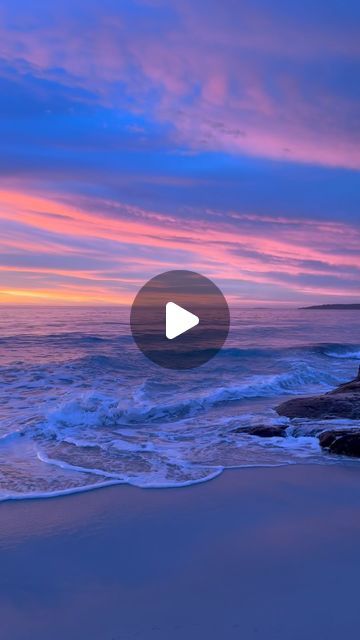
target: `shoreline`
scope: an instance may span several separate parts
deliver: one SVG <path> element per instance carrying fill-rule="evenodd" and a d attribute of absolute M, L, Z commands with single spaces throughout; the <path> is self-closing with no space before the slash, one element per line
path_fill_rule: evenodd
<path fill-rule="evenodd" d="M 288 438 L 287 430 L 292 428 L 292 422 L 293 418 L 319 420 L 321 424 L 314 426 L 310 432 L 304 434 L 317 439 L 322 450 L 333 456 L 333 460 L 312 462 L 289 461 L 280 462 L 274 465 L 263 463 L 246 465 L 242 464 L 225 467 L 221 465 L 214 465 L 214 472 L 208 476 L 197 479 L 186 480 L 175 485 L 161 484 L 140 486 L 137 488 L 152 489 L 162 489 L 183 488 L 208 482 L 220 476 L 226 471 L 253 468 L 268 468 L 309 464 L 324 465 L 335 463 L 340 465 L 343 459 L 360 460 L 360 428 L 356 426 L 360 413 L 360 366 L 357 376 L 348 382 L 344 382 L 325 393 L 312 396 L 306 395 L 295 395 L 272 407 L 274 413 L 289 420 L 288 424 L 268 425 L 261 424 L 250 426 L 240 426 L 233 429 L 233 433 L 237 433 L 243 436 L 255 436 L 261 439 L 280 438 Z M 92 491 L 113 486 L 136 486 L 136 484 L 117 479 L 114 475 L 104 472 L 102 481 L 92 484 L 72 487 L 55 491 L 14 494 L 4 492 L 0 497 L 0 505 L 7 502 L 59 498 Z M 337 418 L 349 420 L 349 424 L 344 425 L 335 425 L 330 421 Z M 99 469 L 92 469 L 82 468 L 81 470 L 95 475 L 100 475 Z M 56 463 L 61 467 L 67 469 L 72 467 L 66 463 Z M 290 433 L 289 436 L 299 437 L 303 435 L 299 430 L 297 434 Z M 81 469 L 73 466 L 74 471 Z M 38 453 L 38 459 L 43 460 Z"/>
<path fill-rule="evenodd" d="M 0 534 L 0 616 L 4 640 L 49 640 L 77 640 L 180 639 L 216 638 L 256 640 L 293 640 L 353 637 L 357 629 L 357 597 L 360 521 L 360 469 L 356 464 L 338 465 L 296 465 L 228 470 L 212 481 L 186 487 L 144 490 L 126 485 L 109 487 L 51 499 L 11 500 L 0 504 L 1 529 Z"/>
<path fill-rule="evenodd" d="M 326 427 L 324 423 L 318 433 L 314 432 L 318 437 L 320 446 L 331 454 L 344 455 L 360 459 L 360 430 L 359 426 L 360 414 L 360 366 L 356 377 L 348 382 L 344 382 L 329 392 L 313 396 L 299 396 L 281 403 L 275 409 L 280 416 L 285 416 L 290 419 L 295 418 L 303 418 L 324 421 L 335 419 L 346 419 L 348 423 L 345 428 L 334 427 L 331 423 Z"/>
<path fill-rule="evenodd" d="M 92 485 L 67 489 L 52 493 L 45 493 L 17 495 L 0 498 L 0 505 L 15 502 L 38 502 L 55 500 L 105 490 L 112 488 L 128 487 L 132 489 L 143 491 L 167 491 L 188 489 L 203 484 L 211 483 L 226 473 L 236 473 L 248 470 L 267 470 L 291 467 L 331 467 L 335 466 L 346 467 L 360 467 L 358 458 L 343 455 L 334 457 L 333 460 L 313 462 L 286 462 L 275 464 L 253 464 L 229 467 L 225 467 L 220 471 L 216 472 L 213 476 L 200 479 L 196 481 L 192 480 L 184 483 L 171 486 L 169 485 L 155 485 L 139 486 L 127 482 L 112 480 Z"/>

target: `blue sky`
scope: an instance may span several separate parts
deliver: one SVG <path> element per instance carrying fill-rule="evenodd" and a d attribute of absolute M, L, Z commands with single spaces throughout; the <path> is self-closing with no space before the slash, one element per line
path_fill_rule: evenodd
<path fill-rule="evenodd" d="M 349 302 L 359 300 L 360 194 L 359 174 L 360 160 L 360 45 L 358 35 L 360 8 L 357 2 L 322 1 L 301 3 L 253 1 L 113 1 L 76 0 L 61 2 L 5 0 L 0 8 L 0 197 L 1 205 L 0 272 L 0 303 L 129 303 L 144 281 L 165 269 L 189 267 L 212 277 L 232 301 L 242 304 L 297 304 L 319 302 Z"/>

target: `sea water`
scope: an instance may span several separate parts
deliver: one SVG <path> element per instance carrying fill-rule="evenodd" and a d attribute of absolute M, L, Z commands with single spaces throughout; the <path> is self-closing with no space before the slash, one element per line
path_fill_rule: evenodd
<path fill-rule="evenodd" d="M 345 420 L 330 421 L 290 420 L 278 416 L 274 408 L 282 401 L 299 395 L 323 393 L 356 376 L 360 361 L 360 312 L 347 310 L 231 309 L 231 333 L 222 351 L 212 360 L 198 369 L 178 372 L 159 368 L 137 350 L 129 331 L 129 310 L 119 307 L 0 307 L 0 499 L 44 497 L 86 490 L 101 485 L 126 483 L 141 487 L 160 487 L 185 486 L 214 478 L 228 468 L 293 464 L 335 464 L 344 460 L 321 450 L 314 432 L 329 425 L 348 426 Z M 239 429 L 259 425 L 284 425 L 287 437 L 262 438 L 239 433 Z"/>

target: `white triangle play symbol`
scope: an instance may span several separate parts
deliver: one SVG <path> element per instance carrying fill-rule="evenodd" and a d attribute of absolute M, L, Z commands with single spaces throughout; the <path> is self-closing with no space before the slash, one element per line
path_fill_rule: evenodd
<path fill-rule="evenodd" d="M 193 328 L 199 324 L 199 317 L 173 302 L 168 302 L 166 305 L 166 337 L 171 340 Z"/>

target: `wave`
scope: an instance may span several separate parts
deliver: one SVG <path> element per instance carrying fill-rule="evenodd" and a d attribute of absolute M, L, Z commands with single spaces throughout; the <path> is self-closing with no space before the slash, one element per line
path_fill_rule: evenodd
<path fill-rule="evenodd" d="M 359 357 L 360 349 L 360 345 L 344 343 L 345 344 L 335 343 L 319 343 L 317 344 L 309 344 L 262 348 L 254 347 L 237 347 L 233 346 L 227 347 L 223 347 L 217 356 L 218 359 L 235 358 L 269 358 L 280 357 L 292 355 L 299 357 L 301 354 L 305 355 L 312 354 L 320 356 L 327 356 L 334 353 L 345 354 L 340 357 Z"/>
<path fill-rule="evenodd" d="M 360 360 L 360 348 L 356 350 L 348 350 L 344 349 L 336 350 L 330 350 L 325 352 L 325 355 L 332 358 Z"/>
<path fill-rule="evenodd" d="M 12 491 L 8 491 L 4 490 L 0 491 L 0 502 L 26 500 L 47 499 L 82 493 L 116 485 L 123 484 L 117 480 L 105 480 L 102 482 L 82 486 L 45 491 L 33 491 L 21 493 L 16 493 Z"/>
<path fill-rule="evenodd" d="M 101 485 L 108 484 L 127 484 L 141 488 L 160 488 L 183 487 L 208 481 L 215 478 L 223 472 L 224 466 L 209 467 L 199 466 L 203 473 L 198 477 L 194 477 L 187 479 L 177 480 L 177 481 L 155 478 L 151 474 L 143 475 L 139 474 L 135 478 L 125 474 L 113 473 L 105 470 L 91 467 L 86 468 L 78 465 L 74 465 L 59 459 L 50 458 L 45 453 L 39 453 L 38 456 L 41 461 L 45 463 L 65 470 L 92 474 L 106 479 L 105 483 L 102 482 Z M 184 469 L 190 469 L 192 465 L 183 464 Z M 94 487 L 99 485 L 92 485 Z"/>
<path fill-rule="evenodd" d="M 320 343 L 312 345 L 310 349 L 314 354 L 327 357 L 331 357 L 348 358 L 357 357 L 360 352 L 360 344 L 356 343 L 335 343 L 327 342 L 325 343 Z"/>
<path fill-rule="evenodd" d="M 59 425 L 68 426 L 84 425 L 92 427 L 101 426 L 115 426 L 119 424 L 149 424 L 161 422 L 174 422 L 196 416 L 200 413 L 222 405 L 240 402 L 244 400 L 260 398 L 267 398 L 308 392 L 310 386 L 321 385 L 323 390 L 331 389 L 339 381 L 334 374 L 320 370 L 303 363 L 293 370 L 287 373 L 264 376 L 254 376 L 240 385 L 231 385 L 212 389 L 209 393 L 188 397 L 177 402 L 153 404 L 147 397 L 143 386 L 136 390 L 130 398 L 108 396 L 104 394 L 91 394 L 81 395 L 65 403 L 48 415 L 47 422 L 53 426 Z"/>
<path fill-rule="evenodd" d="M 313 424 L 294 423 L 293 427 L 283 418 L 279 418 L 272 409 L 284 397 L 328 391 L 353 374 L 354 360 L 360 359 L 360 345 L 330 342 L 304 345 L 245 346 L 234 342 L 221 350 L 213 365 L 188 374 L 158 371 L 146 367 L 146 362 L 133 346 L 131 335 L 100 336 L 79 332 L 49 334 L 45 336 L 9 337 L 2 340 L 16 341 L 15 349 L 8 343 L 11 361 L 1 368 L 0 392 L 5 408 L 0 445 L 0 500 L 56 496 L 85 491 L 113 484 L 132 484 L 139 487 L 160 487 L 185 486 L 209 480 L 228 468 L 275 466 L 300 462 L 332 462 L 318 446 Z M 249 426 L 286 425 L 286 437 L 266 438 L 244 435 Z M 23 353 L 29 356 L 24 363 Z"/>

